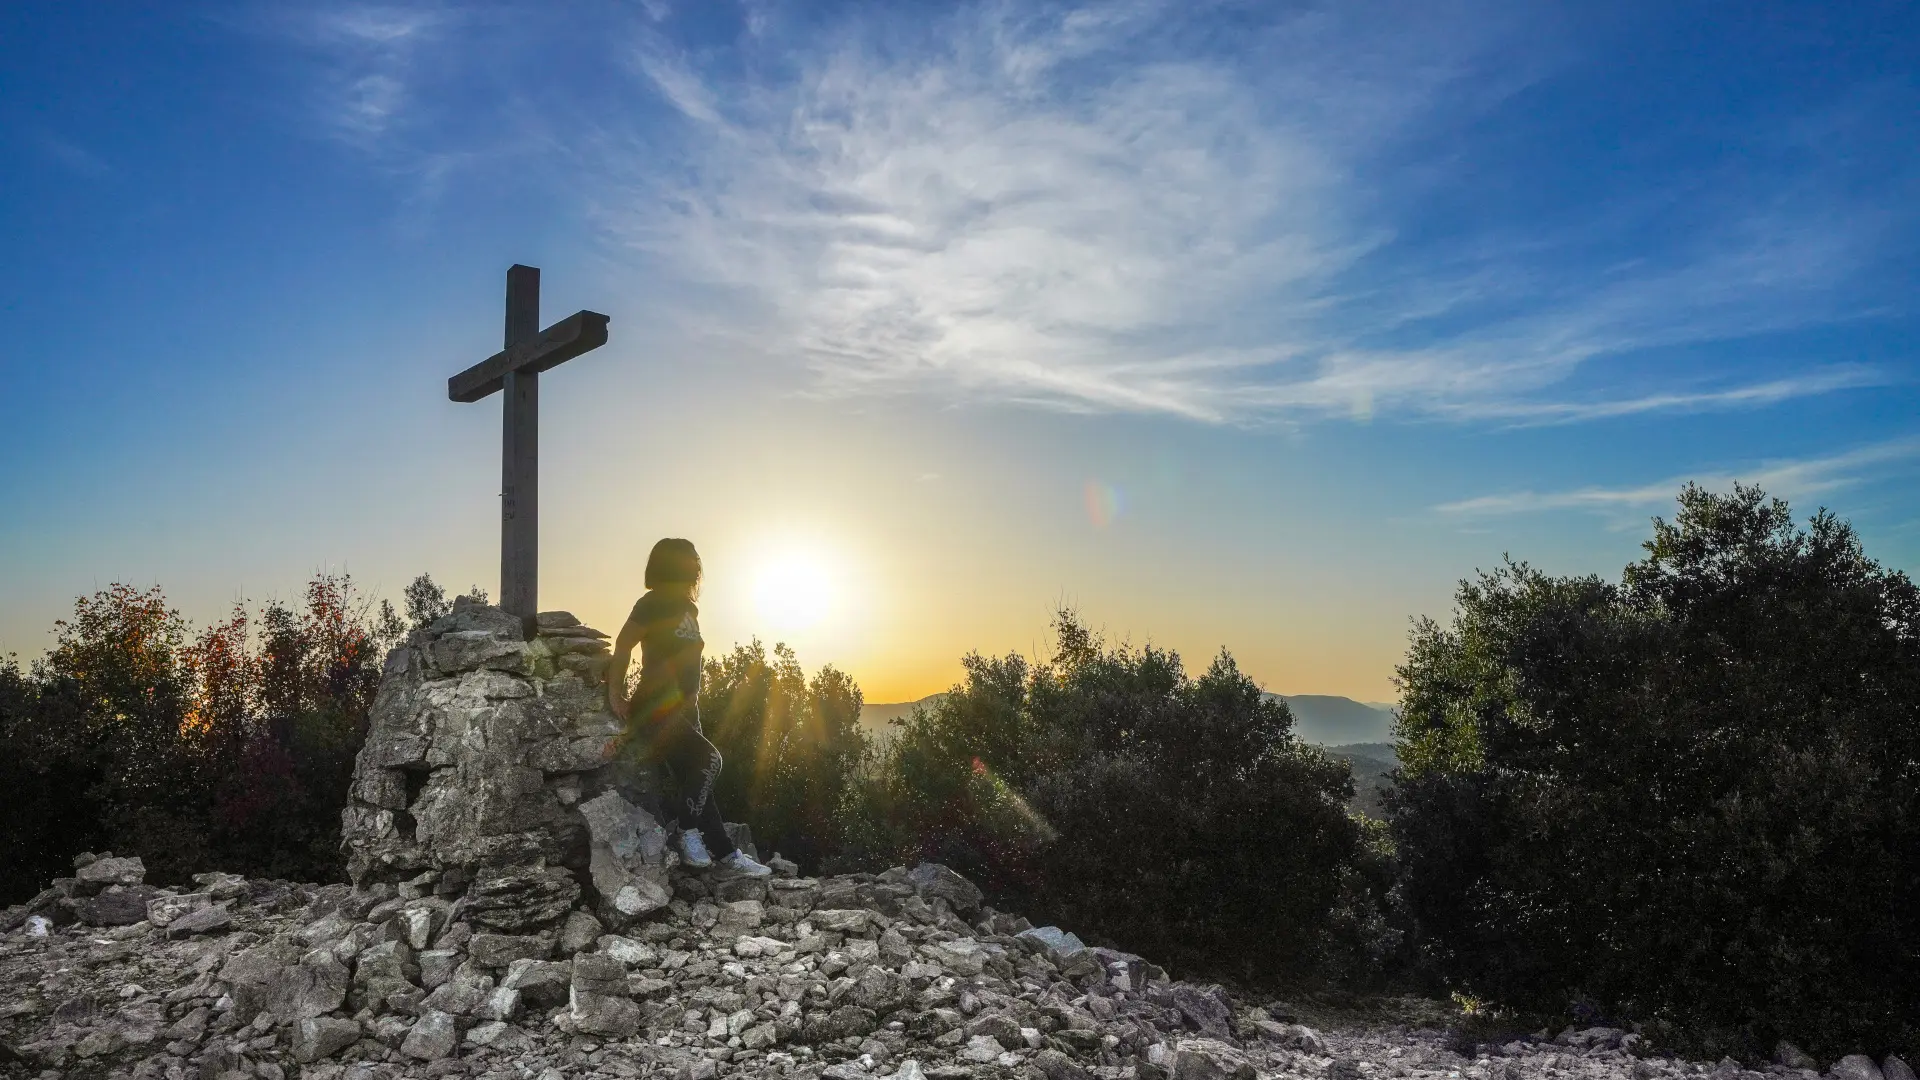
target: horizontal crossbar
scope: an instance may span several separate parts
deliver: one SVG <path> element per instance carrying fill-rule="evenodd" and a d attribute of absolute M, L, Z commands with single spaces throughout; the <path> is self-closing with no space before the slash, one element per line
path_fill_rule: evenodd
<path fill-rule="evenodd" d="M 504 350 L 448 379 L 449 398 L 457 402 L 475 402 L 502 389 L 505 374 L 511 371 L 538 373 L 599 347 L 607 342 L 609 317 L 603 314 L 582 310 L 548 327 L 534 339 Z"/>

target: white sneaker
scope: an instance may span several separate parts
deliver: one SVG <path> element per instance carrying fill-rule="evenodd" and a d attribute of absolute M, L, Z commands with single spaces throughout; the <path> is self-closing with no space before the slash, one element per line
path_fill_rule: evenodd
<path fill-rule="evenodd" d="M 679 835 L 680 852 L 684 863 L 693 868 L 706 868 L 711 866 L 713 861 L 698 830 L 684 828 Z"/>
<path fill-rule="evenodd" d="M 772 869 L 737 849 L 721 859 L 721 865 L 725 870 L 738 875 L 752 877 L 766 877 L 772 874 Z"/>

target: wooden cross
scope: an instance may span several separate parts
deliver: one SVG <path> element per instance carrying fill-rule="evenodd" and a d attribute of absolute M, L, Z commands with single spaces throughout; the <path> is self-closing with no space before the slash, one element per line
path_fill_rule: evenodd
<path fill-rule="evenodd" d="M 501 608 L 518 616 L 529 629 L 537 612 L 538 374 L 607 343 L 609 316 L 583 310 L 539 331 L 539 269 L 515 263 L 507 272 L 504 350 L 448 379 L 448 394 L 452 401 L 471 403 L 503 390 L 503 464 L 501 502 Z"/>

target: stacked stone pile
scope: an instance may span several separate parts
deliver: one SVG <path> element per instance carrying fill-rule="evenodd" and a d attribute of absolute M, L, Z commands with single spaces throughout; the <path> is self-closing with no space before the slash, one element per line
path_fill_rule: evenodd
<path fill-rule="evenodd" d="M 568 908 L 552 935 L 502 934 L 483 922 L 503 909 L 388 882 L 317 886 L 204 874 L 193 890 L 151 889 L 143 919 L 125 923 L 126 900 L 92 903 L 113 888 L 147 894 L 139 862 L 82 856 L 80 872 L 0 920 L 0 1076 L 353 1080 L 461 1076 L 520 1079 L 732 1076 L 904 1080 L 1017 1077 L 1033 1080 L 1249 1080 L 1260 1077 L 1518 1080 L 1522 1077 L 1820 1080 L 1821 1072 L 1789 1046 L 1766 1072 L 1637 1056 L 1634 1035 L 1601 1027 L 1456 1055 L 1440 1030 L 1318 1031 L 1297 1024 L 1282 1006 L 1248 1007 L 1215 987 L 1177 982 L 1139 956 L 1082 945 L 1073 935 L 992 910 L 967 880 L 937 865 L 820 879 L 796 877 L 791 863 L 773 880 L 670 873 L 667 905 L 617 934 L 583 908 Z M 1914 1080 L 1902 1061 L 1847 1057 L 1828 1071 L 1829 1080 Z"/>

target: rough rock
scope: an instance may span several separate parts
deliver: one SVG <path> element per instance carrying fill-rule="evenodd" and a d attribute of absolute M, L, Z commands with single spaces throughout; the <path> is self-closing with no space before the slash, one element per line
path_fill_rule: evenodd
<path fill-rule="evenodd" d="M 996 1062 L 1005 1049 L 996 1039 L 988 1035 L 976 1035 L 968 1038 L 960 1056 L 965 1060 L 981 1064 L 991 1064 Z"/>
<path fill-rule="evenodd" d="M 1863 1054 L 1855 1054 L 1842 1057 L 1832 1068 L 1830 1074 L 1833 1080 L 1884 1080 L 1884 1076 L 1879 1066 L 1869 1057 Z"/>
<path fill-rule="evenodd" d="M 618 960 L 605 954 L 581 954 L 574 958 L 571 975 L 568 1016 L 577 1030 L 603 1036 L 622 1037 L 633 1035 L 642 1021 L 639 1007 L 627 997 L 626 966 Z"/>
<path fill-rule="evenodd" d="M 469 954 L 475 963 L 492 968 L 505 968 L 522 959 L 544 959 L 552 954 L 554 943 L 551 937 L 536 935 L 516 935 L 480 933 L 474 935 L 468 946 Z"/>
<path fill-rule="evenodd" d="M 304 1018 L 294 1025 L 291 1049 L 295 1061 L 304 1064 L 331 1057 L 358 1041 L 361 1034 L 361 1027 L 357 1021 L 328 1016 Z"/>
<path fill-rule="evenodd" d="M 275 997 L 275 988 L 298 963 L 302 955 L 297 947 L 288 942 L 263 945 L 236 953 L 219 968 L 218 979 L 227 986 L 237 1018 L 248 1022 Z"/>
<path fill-rule="evenodd" d="M 165 929 L 167 936 L 173 938 L 182 938 L 194 935 L 221 933 L 231 926 L 233 919 L 229 908 L 222 904 L 203 907 L 173 919 Z"/>
<path fill-rule="evenodd" d="M 472 1014 L 489 1000 L 495 989 L 494 980 L 470 965 L 463 965 L 445 982 L 431 990 L 422 1002 L 420 1008 L 461 1016 Z"/>
<path fill-rule="evenodd" d="M 135 886 L 143 883 L 146 871 L 142 860 L 137 857 L 102 857 L 77 867 L 75 876 L 80 893 L 90 895 L 99 892 L 110 886 Z"/>
<path fill-rule="evenodd" d="M 1066 958 L 1085 950 L 1087 948 L 1078 936 L 1054 926 L 1045 926 L 1022 931 L 1015 936 L 1019 940 L 1031 943 L 1061 958 Z"/>
<path fill-rule="evenodd" d="M 133 1080 L 348 1080 L 724 1078 L 803 1080 L 1249 1080 L 1525 1080 L 1762 1080 L 1729 1061 L 1717 1066 L 1637 1055 L 1630 1035 L 1607 1027 L 1570 1030 L 1557 1040 L 1524 1038 L 1462 1058 L 1447 1030 L 1399 1027 L 1313 1030 L 1283 1003 L 1244 1009 L 1215 987 L 1176 982 L 1140 956 L 1071 942 L 1063 929 L 1035 937 L 1023 919 L 981 907 L 971 925 L 960 921 L 951 895 L 926 894 L 910 870 L 740 883 L 668 867 L 672 901 L 619 933 L 601 932 L 590 887 L 557 909 L 550 870 L 586 871 L 533 856 L 523 861 L 421 871 L 401 880 L 321 887 L 208 874 L 169 927 L 151 919 L 117 929 L 11 920 L 0 935 L 0 1074 Z M 1834 1080 L 1913 1080 L 1892 1057 L 1869 1076 L 1865 1058 L 1841 1061 Z M 217 911 L 229 921 L 226 936 L 172 935 L 179 922 Z M 541 924 L 533 933 L 499 933 L 482 917 Z M 921 873 L 938 890 L 958 895 L 947 873 Z M 69 879 L 42 908 L 77 897 Z M 1812 1080 L 1778 1067 L 1779 1080 Z"/>
<path fill-rule="evenodd" d="M 401 1044 L 400 1051 L 407 1056 L 425 1060 L 435 1060 L 449 1057 L 460 1039 L 454 1016 L 440 1011 L 427 1011 L 414 1023 Z"/>
<path fill-rule="evenodd" d="M 346 999 L 351 977 L 347 968 L 325 950 L 313 950 L 302 956 L 297 964 L 280 972 L 267 985 L 263 1005 L 280 1020 L 297 1020 L 321 1016 L 340 1008 Z"/>
<path fill-rule="evenodd" d="M 1175 1080 L 1255 1080 L 1258 1071 L 1245 1054 L 1226 1042 L 1208 1038 L 1180 1040 L 1175 1046 L 1171 1074 Z"/>
<path fill-rule="evenodd" d="M 500 983 L 502 987 L 517 990 L 528 1004 L 546 1006 L 559 1004 L 567 1001 L 571 980 L 571 970 L 568 964 L 523 958 L 514 962 Z"/>
<path fill-rule="evenodd" d="M 148 904 L 160 893 L 156 888 L 138 884 L 131 885 L 113 884 L 94 896 L 75 902 L 73 906 L 74 913 L 80 922 L 95 927 L 129 926 L 146 920 Z"/>
<path fill-rule="evenodd" d="M 558 940 L 560 952 L 564 955 L 570 955 L 593 948 L 604 929 L 602 923 L 588 912 L 575 910 L 567 915 L 561 927 Z"/>
<path fill-rule="evenodd" d="M 1914 1071 L 1902 1057 L 1890 1054 L 1882 1061 L 1881 1068 L 1884 1080 L 1916 1080 Z"/>
<path fill-rule="evenodd" d="M 978 913 L 983 897 L 981 890 L 966 878 L 943 865 L 923 861 L 909 873 L 908 878 L 918 895 L 925 899 L 944 899 L 955 912 L 970 917 Z"/>
<path fill-rule="evenodd" d="M 622 927 L 663 907 L 671 900 L 666 831 L 649 812 L 628 802 L 617 791 L 608 789 L 579 807 L 590 836 L 590 875 L 599 900 L 600 914 L 611 924 Z"/>
<path fill-rule="evenodd" d="M 1172 1004 L 1192 1028 L 1212 1040 L 1223 1041 L 1232 1038 L 1231 1024 L 1232 1010 L 1222 991 L 1213 986 L 1199 987 L 1182 985 L 1172 991 Z"/>
<path fill-rule="evenodd" d="M 659 790 L 654 772 L 609 767 L 601 750 L 620 725 L 604 707 L 605 644 L 599 632 L 576 624 L 538 627 L 534 640 L 524 640 L 519 618 L 462 596 L 449 614 L 415 633 L 387 656 L 342 822 L 342 843 L 354 881 L 400 883 L 432 870 L 439 893 L 452 897 L 484 867 L 540 863 L 584 871 L 586 826 L 578 805 L 620 781 L 636 796 Z"/>
<path fill-rule="evenodd" d="M 565 917 L 580 894 L 580 886 L 566 868 L 535 865 L 490 868 L 474 879 L 463 902 L 463 912 L 474 924 L 503 933 L 520 934 L 551 928 Z"/>
<path fill-rule="evenodd" d="M 146 918 L 153 926 L 165 928 L 184 916 L 211 907 L 212 901 L 211 896 L 203 891 L 185 894 L 162 894 L 148 901 Z"/>

